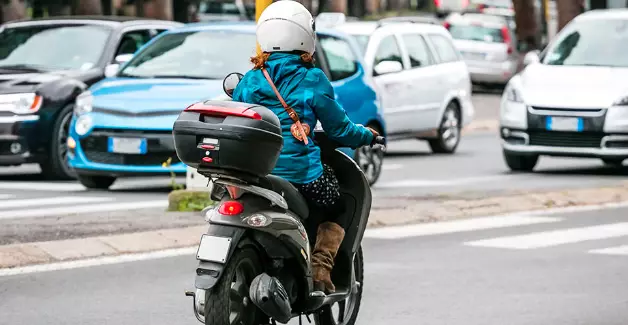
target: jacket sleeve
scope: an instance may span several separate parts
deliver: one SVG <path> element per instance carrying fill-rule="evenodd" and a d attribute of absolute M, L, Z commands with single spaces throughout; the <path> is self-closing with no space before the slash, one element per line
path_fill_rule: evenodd
<path fill-rule="evenodd" d="M 349 118 L 344 110 L 336 100 L 333 88 L 326 76 L 320 69 L 315 68 L 308 71 L 308 81 L 312 82 L 310 105 L 328 137 L 344 145 L 355 149 L 362 146 L 371 144 L 373 140 L 373 136 L 372 132 L 363 126 L 354 124 Z"/>

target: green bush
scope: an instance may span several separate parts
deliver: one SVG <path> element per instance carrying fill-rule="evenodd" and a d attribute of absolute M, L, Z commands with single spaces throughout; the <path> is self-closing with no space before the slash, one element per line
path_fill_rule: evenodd
<path fill-rule="evenodd" d="M 214 202 L 210 198 L 210 193 L 207 191 L 175 190 L 170 193 L 168 197 L 169 202 L 168 211 L 191 212 L 200 211 L 209 206 L 213 206 Z"/>

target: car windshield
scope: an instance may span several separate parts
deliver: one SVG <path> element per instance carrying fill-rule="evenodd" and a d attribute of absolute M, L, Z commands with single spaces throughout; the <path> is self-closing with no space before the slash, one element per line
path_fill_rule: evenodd
<path fill-rule="evenodd" d="M 37 25 L 25 27 L 10 27 L 0 31 L 0 68 L 31 68 L 32 70 L 89 69 L 95 66 L 100 60 L 112 30 L 104 26 L 84 25 Z"/>
<path fill-rule="evenodd" d="M 503 43 L 504 41 L 501 29 L 495 28 L 485 27 L 480 25 L 464 24 L 452 24 L 449 29 L 451 34 L 454 39 L 463 40 L 479 41 L 483 42 L 496 43 Z"/>
<path fill-rule="evenodd" d="M 554 65 L 587 66 L 628 67 L 628 24 L 628 20 L 622 20 L 617 19 L 613 20 L 600 21 L 594 20 L 577 22 L 568 26 L 548 51 L 543 60 L 543 64 Z"/>
<path fill-rule="evenodd" d="M 120 72 L 120 76 L 148 78 L 184 78 L 207 79 L 221 79 L 231 72 L 245 73 L 252 68 L 250 57 L 254 55 L 256 50 L 256 41 L 255 34 L 231 32 L 209 31 L 193 31 L 168 34 L 162 36 L 133 58 L 125 68 Z"/>

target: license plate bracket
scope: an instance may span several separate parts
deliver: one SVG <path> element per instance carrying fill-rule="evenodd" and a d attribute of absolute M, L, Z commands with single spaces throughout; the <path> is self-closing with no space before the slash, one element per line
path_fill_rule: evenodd
<path fill-rule="evenodd" d="M 135 138 L 113 137 L 108 137 L 108 151 L 112 153 L 133 154 L 147 154 L 147 140 L 142 138 Z"/>
<path fill-rule="evenodd" d="M 202 235 L 197 252 L 197 260 L 221 263 L 225 263 L 231 246 L 232 238 L 228 237 L 223 237 L 207 235 Z"/>
<path fill-rule="evenodd" d="M 546 120 L 546 129 L 549 131 L 565 131 L 578 132 L 582 132 L 584 128 L 584 119 L 577 117 L 554 117 L 548 116 Z"/>

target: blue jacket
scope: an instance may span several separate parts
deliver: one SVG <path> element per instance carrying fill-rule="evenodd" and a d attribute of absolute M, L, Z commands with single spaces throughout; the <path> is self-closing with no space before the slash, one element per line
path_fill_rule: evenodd
<path fill-rule="evenodd" d="M 311 129 L 308 146 L 291 135 L 290 128 L 293 123 L 274 93 L 261 70 L 252 70 L 245 74 L 233 94 L 233 100 L 243 102 L 265 106 L 274 112 L 280 119 L 284 145 L 278 161 L 272 173 L 293 183 L 306 184 L 314 181 L 322 175 L 323 171 L 319 147 L 312 140 L 314 129 L 318 120 L 329 137 L 346 146 L 354 148 L 370 144 L 373 140 L 373 134 L 365 127 L 352 123 L 344 110 L 335 99 L 334 91 L 330 82 L 323 71 L 303 62 L 298 55 L 287 53 L 272 53 L 267 63 L 266 67 L 277 88 L 288 105 L 294 109 L 304 123 L 308 124 Z"/>

